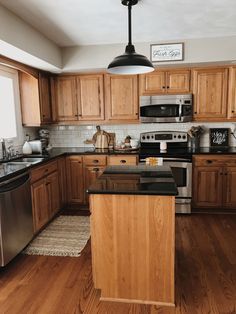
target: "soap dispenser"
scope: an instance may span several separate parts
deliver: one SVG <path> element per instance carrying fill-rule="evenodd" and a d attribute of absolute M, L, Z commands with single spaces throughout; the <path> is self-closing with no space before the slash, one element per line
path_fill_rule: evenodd
<path fill-rule="evenodd" d="M 23 154 L 27 155 L 32 154 L 32 150 L 31 146 L 28 141 L 29 141 L 29 136 L 30 135 L 26 134 L 26 140 L 23 146 L 22 150 Z"/>

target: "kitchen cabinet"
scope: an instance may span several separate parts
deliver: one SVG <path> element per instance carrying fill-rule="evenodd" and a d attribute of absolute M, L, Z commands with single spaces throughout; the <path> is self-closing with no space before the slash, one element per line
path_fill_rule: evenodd
<path fill-rule="evenodd" d="M 40 72 L 38 77 L 33 76 L 28 74 L 24 72 L 18 72 L 19 74 L 20 98 L 21 100 L 22 124 L 26 126 L 38 126 L 52 123 L 52 109 L 50 87 L 50 78 L 49 74 L 44 72 Z"/>
<path fill-rule="evenodd" d="M 198 68 L 194 69 L 192 73 L 193 90 L 194 116 L 194 120 L 199 121 L 225 121 L 227 118 L 227 99 L 228 69 L 219 67 L 220 68 Z"/>
<path fill-rule="evenodd" d="M 108 156 L 107 162 L 108 166 L 111 165 L 136 165 L 137 163 L 137 155 L 111 155 L 113 156 Z"/>
<path fill-rule="evenodd" d="M 88 75 L 59 76 L 56 78 L 54 78 L 54 84 L 55 105 L 57 109 L 57 121 L 61 122 L 64 121 L 75 121 L 80 122 L 95 121 L 104 120 L 104 93 L 103 74 L 92 74 Z"/>
<path fill-rule="evenodd" d="M 105 74 L 105 93 L 106 119 L 107 121 L 117 123 L 123 122 L 127 123 L 138 122 L 139 120 L 139 114 L 138 91 L 138 79 L 137 75 L 113 75 Z"/>
<path fill-rule="evenodd" d="M 44 165 L 31 170 L 31 186 L 32 204 L 33 214 L 34 232 L 36 233 L 59 211 L 60 207 L 59 184 L 59 180 L 57 167 L 57 163 L 58 162 L 54 161 Z"/>
<path fill-rule="evenodd" d="M 66 160 L 67 182 L 67 198 L 69 205 L 73 205 L 80 204 L 84 203 L 84 182 L 83 171 L 82 156 L 71 155 L 73 156 L 67 156 Z"/>
<path fill-rule="evenodd" d="M 236 209 L 236 196 L 234 191 L 236 184 L 236 157 L 232 155 L 233 156 L 219 156 L 210 155 L 206 156 L 196 156 L 194 159 L 193 191 L 193 206 L 196 208 L 209 208 L 232 209 Z"/>
<path fill-rule="evenodd" d="M 94 183 L 98 177 L 102 174 L 106 166 L 107 160 L 106 162 L 107 156 L 105 155 L 85 155 L 87 156 L 83 156 L 83 161 L 84 181 L 84 188 L 85 194 L 84 198 L 87 205 L 89 201 L 89 197 L 86 191 L 92 183 Z"/>
<path fill-rule="evenodd" d="M 228 118 L 231 120 L 235 120 L 236 118 L 236 67 L 231 67 L 229 71 L 229 81 L 228 98 Z"/>
<path fill-rule="evenodd" d="M 66 158 L 64 157 L 58 159 L 58 168 L 59 182 L 60 198 L 61 206 L 59 207 L 63 208 L 66 206 L 67 202 L 67 193 L 66 176 Z"/>
<path fill-rule="evenodd" d="M 163 70 L 158 69 L 148 74 L 144 74 L 139 76 L 140 95 L 150 95 L 155 94 L 153 95 L 164 94 L 176 94 L 180 93 L 181 94 L 190 92 L 190 70 L 183 69 L 179 69 Z"/>
<path fill-rule="evenodd" d="M 78 121 L 95 121 L 104 120 L 104 91 L 103 76 L 104 75 L 100 74 L 92 75 L 82 75 L 76 76 L 77 87 L 78 114 L 79 112 Z"/>
<path fill-rule="evenodd" d="M 78 109 L 76 93 L 76 80 L 75 76 L 59 76 L 54 79 L 54 83 L 55 91 L 54 93 L 55 97 L 55 101 L 56 111 L 57 121 L 76 121 L 78 118 Z"/>

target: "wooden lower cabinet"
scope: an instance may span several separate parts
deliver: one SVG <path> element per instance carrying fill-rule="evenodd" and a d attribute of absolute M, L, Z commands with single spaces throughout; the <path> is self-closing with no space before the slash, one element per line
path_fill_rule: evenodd
<path fill-rule="evenodd" d="M 68 204 L 80 204 L 84 203 L 84 188 L 83 169 L 82 157 L 78 156 L 74 155 L 76 156 L 68 156 L 66 159 L 67 182 L 67 196 Z"/>
<path fill-rule="evenodd" d="M 46 183 L 47 192 L 48 196 L 48 203 L 49 215 L 49 219 L 51 218 L 59 211 L 60 207 L 60 202 L 59 183 L 59 179 L 58 172 L 54 172 L 47 176 Z"/>
<path fill-rule="evenodd" d="M 37 168 L 31 171 L 31 187 L 32 205 L 33 215 L 34 231 L 35 233 L 39 231 L 60 209 L 60 202 L 59 179 L 58 171 L 55 167 L 55 161 Z M 41 172 L 41 177 L 38 176 Z"/>
<path fill-rule="evenodd" d="M 58 169 L 59 181 L 60 199 L 60 207 L 63 208 L 66 206 L 67 202 L 67 195 L 66 174 L 66 159 L 67 158 L 63 157 L 58 160 Z"/>
<path fill-rule="evenodd" d="M 46 178 L 37 181 L 31 185 L 32 204 L 33 210 L 33 214 L 34 232 L 36 232 L 40 230 L 48 221 L 49 217 L 48 204 L 48 195 L 46 185 Z"/>
<path fill-rule="evenodd" d="M 231 209 L 236 209 L 236 195 L 235 191 L 236 181 L 236 160 L 235 156 L 224 156 L 217 158 L 219 156 L 213 156 L 215 157 L 207 156 L 206 158 L 202 157 L 195 157 L 194 160 L 193 190 L 193 207 L 196 208 Z"/>
<path fill-rule="evenodd" d="M 84 169 L 84 178 L 85 202 L 88 203 L 89 201 L 89 197 L 87 193 L 86 192 L 90 185 L 92 185 L 92 183 L 96 181 L 96 180 L 103 172 L 106 166 L 96 166 L 98 167 L 90 166 L 85 166 Z"/>

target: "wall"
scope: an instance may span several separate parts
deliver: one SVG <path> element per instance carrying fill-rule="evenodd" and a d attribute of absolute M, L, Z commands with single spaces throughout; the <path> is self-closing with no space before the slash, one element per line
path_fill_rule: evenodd
<path fill-rule="evenodd" d="M 187 132 L 193 125 L 201 125 L 205 131 L 201 138 L 201 146 L 205 147 L 209 146 L 209 128 L 219 127 L 224 128 L 229 128 L 233 131 L 236 125 L 232 123 L 190 123 L 184 123 L 170 124 L 166 123 L 160 124 L 145 124 L 123 125 L 102 125 L 101 128 L 108 132 L 116 132 L 116 141 L 122 141 L 128 134 L 133 138 L 139 139 L 140 133 L 144 132 L 153 131 L 183 131 Z M 50 144 L 54 147 L 74 147 L 93 146 L 91 145 L 85 145 L 84 142 L 87 139 L 91 139 L 96 130 L 96 126 L 53 126 L 48 128 L 50 131 Z M 236 141 L 231 134 L 229 142 L 230 146 L 236 146 Z"/>
<path fill-rule="evenodd" d="M 236 36 L 232 36 L 230 37 L 226 37 L 212 38 L 179 40 L 179 42 L 185 42 L 185 52 L 184 61 L 163 63 L 159 63 L 159 65 L 163 66 L 167 64 L 173 64 L 176 66 L 183 64 L 196 64 L 204 62 L 215 62 L 236 61 Z M 105 69 L 114 57 L 123 53 L 125 49 L 125 42 L 124 44 L 104 45 L 96 45 L 76 47 L 68 47 L 62 49 L 63 63 L 63 72 L 78 71 L 100 69 Z M 154 43 L 140 43 L 135 45 L 137 53 L 145 55 L 150 59 L 150 44 Z M 156 43 L 161 43 L 157 38 Z"/>
<path fill-rule="evenodd" d="M 39 32 L 32 27 L 7 9 L 0 5 L 0 53 L 13 59 L 33 66 L 41 68 L 44 60 L 46 68 L 56 71 L 61 69 L 62 63 L 61 51 L 59 47 L 44 36 Z M 22 55 L 24 59 L 22 61 Z"/>

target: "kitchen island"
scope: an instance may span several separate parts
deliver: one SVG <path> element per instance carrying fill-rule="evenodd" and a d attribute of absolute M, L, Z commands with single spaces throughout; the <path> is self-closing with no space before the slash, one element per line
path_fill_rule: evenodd
<path fill-rule="evenodd" d="M 92 259 L 93 277 L 95 288 L 101 290 L 101 300 L 163 305 L 164 306 L 175 306 L 174 291 L 174 267 L 175 245 L 175 195 L 177 195 L 177 189 L 169 167 L 153 167 L 145 166 L 111 166 L 106 168 L 104 172 L 88 190 L 90 199 Z"/>

